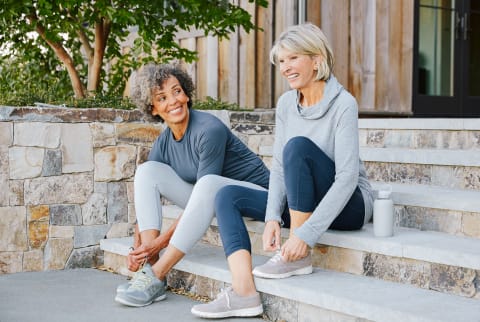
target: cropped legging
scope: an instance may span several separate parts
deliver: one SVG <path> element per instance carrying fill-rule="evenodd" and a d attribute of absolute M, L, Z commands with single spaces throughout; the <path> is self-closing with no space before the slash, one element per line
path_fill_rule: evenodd
<path fill-rule="evenodd" d="M 335 175 L 335 164 L 323 151 L 310 140 L 304 137 L 293 137 L 285 146 L 283 152 L 283 166 L 288 208 L 304 212 L 312 212 L 328 191 L 334 181 Z M 264 220 L 268 193 L 263 191 L 254 191 L 245 187 L 230 186 L 220 189 L 215 200 L 215 210 L 226 257 L 239 250 L 244 249 L 251 252 L 251 245 L 247 229 L 242 217 L 249 217 L 259 220 Z M 347 204 L 334 221 L 329 223 L 329 229 L 346 230 L 360 229 L 364 223 L 364 202 L 360 189 L 357 187 Z M 283 211 L 282 218 L 285 227 L 289 227 L 290 216 L 288 211 Z"/>
<path fill-rule="evenodd" d="M 214 200 L 218 191 L 225 186 L 233 185 L 247 187 L 253 190 L 265 190 L 264 188 L 253 183 L 236 180 L 216 175 L 206 175 L 199 179 L 194 185 L 182 180 L 170 166 L 159 162 L 148 161 L 138 166 L 134 180 L 134 198 L 137 221 L 140 232 L 151 229 L 160 231 L 162 227 L 162 215 L 161 196 L 166 198 L 184 210 L 181 218 L 170 241 L 172 245 L 182 252 L 186 254 L 204 234 L 208 228 L 214 215 Z"/>

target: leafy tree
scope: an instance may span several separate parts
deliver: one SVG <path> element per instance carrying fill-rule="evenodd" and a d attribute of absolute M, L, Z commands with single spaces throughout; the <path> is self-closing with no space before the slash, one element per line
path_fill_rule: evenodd
<path fill-rule="evenodd" d="M 49 61 L 44 66 L 53 70 L 63 69 L 67 72 L 76 98 L 83 98 L 92 93 L 98 93 L 105 89 L 112 94 L 121 94 L 130 71 L 149 61 L 163 62 L 175 59 L 181 59 L 190 62 L 196 59 L 196 53 L 181 47 L 175 42 L 175 33 L 181 30 L 199 29 L 210 35 L 225 38 L 238 27 L 242 27 L 248 32 L 256 27 L 251 21 L 251 16 L 246 10 L 225 0 L 89 0 L 85 1 L 77 0 L 0 0 L 0 55 L 3 60 L 15 58 L 9 61 L 23 62 L 23 66 L 31 66 L 42 61 Z M 121 44 L 131 33 L 133 29 L 138 33 L 131 50 L 122 51 Z M 49 72 L 42 68 L 30 68 L 40 83 L 42 73 Z M 268 0 L 247 0 L 265 8 L 268 4 Z M 59 60 L 59 65 L 52 64 L 52 56 Z"/>

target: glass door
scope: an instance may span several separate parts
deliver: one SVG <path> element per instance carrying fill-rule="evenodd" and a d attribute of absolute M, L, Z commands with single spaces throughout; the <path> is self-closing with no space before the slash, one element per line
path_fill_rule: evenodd
<path fill-rule="evenodd" d="M 413 101 L 414 116 L 445 117 L 459 117 L 480 116 L 480 1 L 460 0 L 417 0 L 415 3 L 414 62 Z"/>

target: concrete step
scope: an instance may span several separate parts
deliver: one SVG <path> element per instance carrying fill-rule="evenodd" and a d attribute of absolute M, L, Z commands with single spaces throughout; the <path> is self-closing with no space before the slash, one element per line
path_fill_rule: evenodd
<path fill-rule="evenodd" d="M 480 289 L 477 282 L 480 278 L 480 239 L 457 236 L 449 234 L 399 227 L 395 227 L 395 236 L 387 238 L 374 237 L 372 224 L 368 224 L 360 231 L 346 232 L 330 230 L 323 235 L 313 250 L 313 260 L 316 267 L 355 274 L 362 276 L 369 276 L 384 280 L 413 285 L 419 288 L 436 290 L 441 292 L 480 299 Z M 252 244 L 253 253 L 261 255 L 269 255 L 262 250 L 263 222 L 245 220 Z M 222 246 L 215 217 L 209 229 L 201 240 L 212 245 Z M 175 206 L 164 206 L 164 228 L 168 228 L 183 210 Z M 115 256 L 105 255 L 105 262 L 124 264 L 124 259 Z M 289 233 L 289 229 L 282 229 L 282 239 L 286 239 Z M 125 270 L 122 274 L 129 274 Z"/>
<path fill-rule="evenodd" d="M 393 237 L 380 238 L 373 235 L 373 224 L 366 224 L 363 229 L 356 231 L 344 231 L 328 230 L 320 239 L 317 244 L 332 246 L 396 257 L 458 267 L 480 270 L 480 240 L 466 237 L 453 236 L 448 234 L 400 227 L 395 227 Z M 261 235 L 263 231 L 264 223 L 247 219 L 245 222 L 252 239 L 252 247 L 259 248 L 255 252 L 262 254 L 261 245 L 254 245 L 257 240 L 261 241 Z M 182 209 L 174 205 L 170 205 L 163 208 L 164 217 L 173 221 L 180 215 Z M 289 229 L 282 228 L 282 238 L 288 238 Z M 215 217 L 210 226 L 219 227 Z"/>
<path fill-rule="evenodd" d="M 314 274 L 281 280 L 255 279 L 257 289 L 261 292 L 267 315 L 270 320 L 305 321 L 355 321 L 359 318 L 370 321 L 480 321 L 480 306 L 478 301 L 461 297 L 417 288 L 412 286 L 361 276 L 321 269 L 315 269 Z M 169 283 L 175 284 L 177 277 L 181 279 L 180 284 L 201 295 L 213 295 L 222 283 L 231 283 L 231 278 L 222 249 L 215 246 L 198 243 L 184 259 L 175 266 L 175 271 L 169 277 Z M 109 239 L 101 241 L 101 247 L 106 254 L 115 252 L 125 254 L 132 241 L 128 239 Z M 254 255 L 253 260 L 254 266 L 264 262 L 269 258 L 259 255 Z"/>

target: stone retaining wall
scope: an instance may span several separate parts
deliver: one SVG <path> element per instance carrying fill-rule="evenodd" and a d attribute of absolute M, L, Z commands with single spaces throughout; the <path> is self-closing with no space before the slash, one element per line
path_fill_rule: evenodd
<path fill-rule="evenodd" d="M 0 107 L 0 273 L 7 273 L 96 266 L 103 264 L 103 253 L 99 248 L 99 240 L 103 238 L 125 237 L 131 234 L 135 220 L 133 200 L 133 178 L 136 166 L 144 161 L 154 140 L 163 129 L 163 125 L 137 111 L 127 111 L 110 109 L 24 108 Z M 212 112 L 230 126 L 230 118 L 235 132 L 258 151 L 264 137 L 273 132 L 273 112 L 268 118 L 260 113 L 216 111 Z"/>

